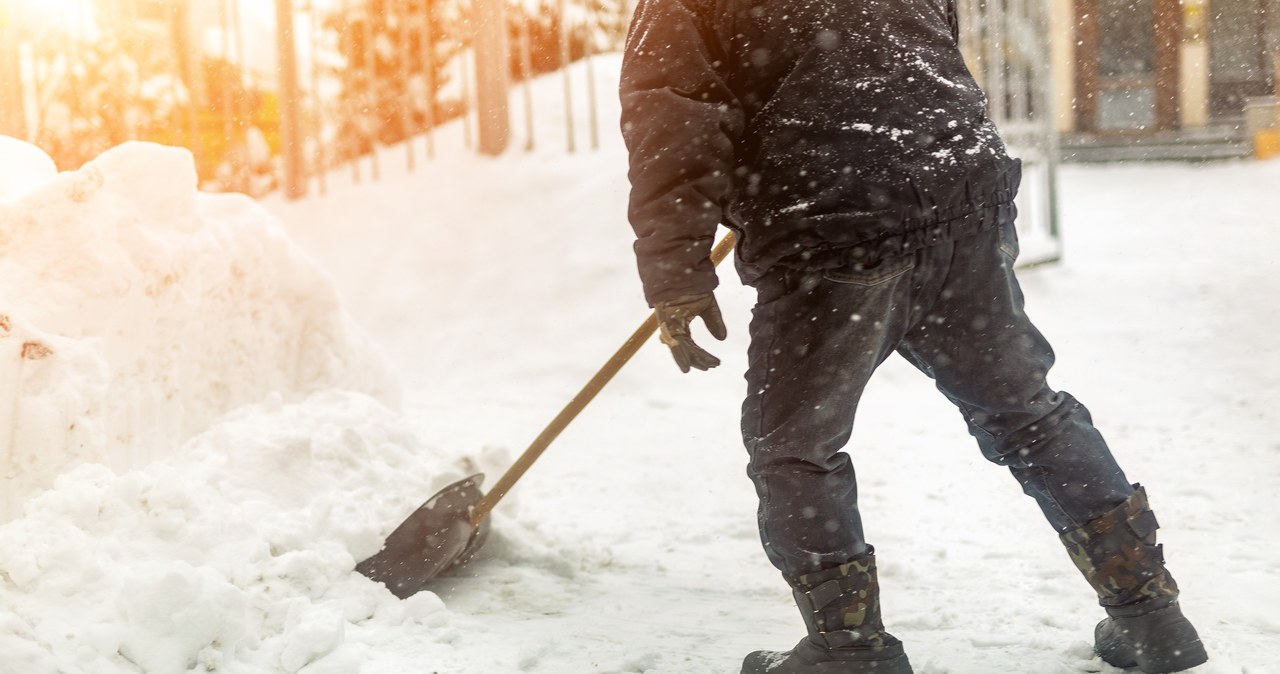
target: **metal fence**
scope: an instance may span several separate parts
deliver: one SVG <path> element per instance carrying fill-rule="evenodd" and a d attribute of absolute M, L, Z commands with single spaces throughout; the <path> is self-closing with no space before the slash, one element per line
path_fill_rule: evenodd
<path fill-rule="evenodd" d="M 330 172 L 347 171 L 355 181 L 380 179 L 379 148 L 401 144 L 408 170 L 433 157 L 438 129 L 448 121 L 467 147 L 485 150 L 484 123 L 516 119 L 514 135 L 525 150 L 537 144 L 527 80 L 537 75 L 562 70 L 567 153 L 600 141 L 592 56 L 621 47 L 632 3 L 628 0 L 275 0 L 271 3 L 238 0 L 61 0 L 58 12 L 0 1 L 0 132 L 28 139 L 48 151 L 62 169 L 74 168 L 111 146 L 134 138 L 188 147 L 195 156 L 203 188 L 261 194 L 283 186 L 292 197 L 308 191 L 325 192 Z M 1024 186 L 1019 200 L 1027 261 L 1056 260 L 1062 250 L 1056 203 L 1057 144 L 1049 63 L 1049 9 L 1045 0 L 960 0 L 961 46 L 991 102 L 992 115 L 1024 165 Z M 497 86 L 503 109 L 477 115 L 477 100 Z M 485 33 L 502 41 L 497 63 L 483 50 Z M 586 59 L 586 80 L 571 80 L 565 65 Z M 524 89 L 511 112 L 505 108 L 510 86 Z M 575 103 L 587 110 L 587 120 L 574 119 Z"/>
<path fill-rule="evenodd" d="M 987 93 L 990 113 L 1012 153 L 1023 161 L 1023 183 L 1018 196 L 1018 227 L 1021 244 L 1020 265 L 1031 266 L 1060 260 L 1063 250 L 1063 240 L 1058 216 L 1057 179 L 1059 159 L 1058 132 L 1055 124 L 1054 91 L 1049 51 L 1050 39 L 1049 4 L 1044 0 L 958 0 L 962 50 L 976 79 Z"/>
<path fill-rule="evenodd" d="M 497 33 L 508 55 L 496 67 L 503 89 L 620 46 L 628 17 L 625 0 L 499 0 L 500 14 L 483 16 L 477 6 L 492 0 L 277 0 L 273 3 L 215 0 L 63 0 L 56 11 L 0 1 L 0 132 L 28 140 L 48 151 L 62 169 L 72 169 L 113 145 L 135 138 L 188 147 L 195 156 L 203 188 L 260 194 L 280 186 L 288 170 L 298 171 L 310 190 L 325 191 L 327 172 L 347 170 L 358 180 L 380 178 L 377 148 L 403 143 L 409 169 L 434 155 L 438 128 L 451 120 L 469 148 L 480 143 L 476 101 L 483 83 L 477 55 L 478 35 Z M 567 113 L 575 98 L 588 109 L 587 120 L 569 120 L 567 152 L 598 138 L 593 79 L 571 81 L 566 74 L 563 91 Z M 519 135 L 525 149 L 537 143 L 526 95 Z M 289 150 L 296 152 L 297 166 L 289 166 Z"/>

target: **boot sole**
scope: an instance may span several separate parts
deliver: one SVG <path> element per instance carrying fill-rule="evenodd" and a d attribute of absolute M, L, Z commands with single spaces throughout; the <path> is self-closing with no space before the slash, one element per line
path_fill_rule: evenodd
<path fill-rule="evenodd" d="M 1136 644 L 1124 639 L 1123 634 L 1111 635 L 1103 634 L 1108 621 L 1102 621 L 1095 631 L 1095 650 L 1106 663 L 1119 668 L 1137 667 L 1143 674 L 1170 674 L 1188 669 L 1207 662 L 1208 656 L 1194 627 L 1178 612 L 1157 624 L 1152 631 L 1147 644 Z"/>
<path fill-rule="evenodd" d="M 1100 653 L 1103 660 L 1112 666 L 1124 669 L 1135 667 L 1144 674 L 1171 674 L 1193 668 L 1207 662 L 1208 656 L 1201 643 L 1197 642 L 1170 654 L 1163 654 L 1155 656 L 1144 656 L 1131 647 L 1127 646 L 1116 647 L 1107 653 Z"/>
<path fill-rule="evenodd" d="M 915 674 L 905 654 L 882 660 L 837 660 L 815 663 L 785 662 L 786 652 L 757 651 L 745 656 L 741 674 Z"/>

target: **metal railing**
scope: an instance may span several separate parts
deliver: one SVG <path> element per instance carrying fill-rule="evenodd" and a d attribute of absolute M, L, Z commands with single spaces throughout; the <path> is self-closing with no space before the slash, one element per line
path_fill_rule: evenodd
<path fill-rule="evenodd" d="M 281 186 L 292 172 L 305 189 L 324 192 L 329 171 L 348 170 L 356 180 L 381 178 L 377 149 L 401 143 L 409 171 L 435 154 L 435 134 L 452 119 L 466 146 L 479 149 L 483 130 L 476 100 L 495 77 L 504 89 L 620 46 L 626 24 L 624 0 L 275 0 L 276 13 L 263 13 L 263 3 L 240 0 L 87 0 L 59 3 L 60 13 L 35 9 L 35 3 L 12 6 L 0 0 L 0 132 L 25 139 L 47 151 L 62 169 L 73 169 L 107 148 L 130 139 L 150 140 L 191 149 L 204 188 L 261 194 Z M 577 83 L 565 75 L 563 90 L 568 121 L 566 152 L 577 151 L 582 137 L 599 144 L 593 75 Z M 502 39 L 502 63 L 480 64 L 476 39 L 487 32 Z M 531 150 L 537 141 L 526 87 L 519 128 L 523 147 Z M 479 21 L 477 5 L 497 2 L 500 13 Z M 575 97 L 587 110 L 586 129 L 571 116 Z"/>
<path fill-rule="evenodd" d="M 31 10 L 39 4 L 0 2 L 0 132 L 28 139 L 50 153 L 62 169 L 74 168 L 111 146 L 130 139 L 152 140 L 191 149 L 204 188 L 260 194 L 283 186 L 290 195 L 326 191 L 329 173 L 343 169 L 356 181 L 381 179 L 378 148 L 402 144 L 408 171 L 434 156 L 439 127 L 452 120 L 466 147 L 486 150 L 486 122 L 510 120 L 503 95 L 501 112 L 476 113 L 481 92 L 520 87 L 516 134 L 503 128 L 499 151 L 513 134 L 527 151 L 537 144 L 528 79 L 562 69 L 566 152 L 600 143 L 592 55 L 620 47 L 629 18 L 630 0 L 274 0 L 274 13 L 261 11 L 268 3 L 233 0 L 83 0 L 49 4 L 67 8 L 59 15 Z M 961 46 L 989 98 L 994 119 L 1025 164 L 1021 227 L 1045 246 L 1032 245 L 1029 258 L 1056 259 L 1061 252 L 1056 199 L 1057 135 L 1053 125 L 1046 0 L 960 0 Z M 476 36 L 487 34 L 503 43 L 496 64 Z M 564 66 L 586 58 L 588 77 L 575 83 Z M 575 119 L 575 103 L 587 108 L 587 120 Z"/>
<path fill-rule="evenodd" d="M 1018 199 L 1018 228 L 1022 246 L 1019 265 L 1030 266 L 1057 261 L 1063 254 L 1063 238 L 1058 214 L 1057 177 L 1060 154 L 1054 107 L 1054 86 L 1050 64 L 1049 4 L 1044 0 L 959 0 L 960 45 L 978 82 L 987 93 L 990 112 L 1011 152 L 1023 161 L 1023 180 Z"/>

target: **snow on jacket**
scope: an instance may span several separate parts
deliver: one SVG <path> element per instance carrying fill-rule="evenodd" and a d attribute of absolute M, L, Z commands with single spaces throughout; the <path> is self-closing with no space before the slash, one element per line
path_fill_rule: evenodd
<path fill-rule="evenodd" d="M 737 262 L 742 279 L 749 284 L 772 268 L 822 269 L 904 253 L 983 229 L 1011 215 L 1020 174 L 986 112 L 986 98 L 968 71 L 957 45 L 954 12 L 945 0 L 640 0 L 628 36 L 620 87 L 623 135 L 630 153 L 630 219 L 637 236 L 635 249 L 648 302 L 711 291 L 717 283 L 708 255 L 718 223 L 738 231 Z"/>

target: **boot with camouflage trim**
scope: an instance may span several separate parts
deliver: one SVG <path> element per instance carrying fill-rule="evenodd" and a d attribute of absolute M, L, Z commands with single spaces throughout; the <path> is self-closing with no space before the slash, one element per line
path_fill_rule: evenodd
<path fill-rule="evenodd" d="M 1134 485 L 1136 491 L 1128 499 L 1106 514 L 1060 537 L 1072 559 L 1096 592 L 1108 615 L 1097 627 L 1095 633 L 1095 650 L 1107 664 L 1123 668 L 1136 667 L 1145 674 L 1166 674 L 1180 671 L 1205 663 L 1208 657 L 1195 629 L 1183 615 L 1179 606 L 1177 585 L 1164 566 L 1162 547 L 1156 543 L 1157 520 L 1149 507 L 1145 490 L 1139 485 Z"/>
<path fill-rule="evenodd" d="M 869 553 L 837 568 L 801 576 L 793 585 L 793 595 L 805 622 L 809 634 L 794 649 L 785 652 L 759 651 L 749 654 L 744 660 L 742 674 L 913 674 L 901 641 L 884 631 L 880 613 L 879 593 L 874 554 Z"/>

